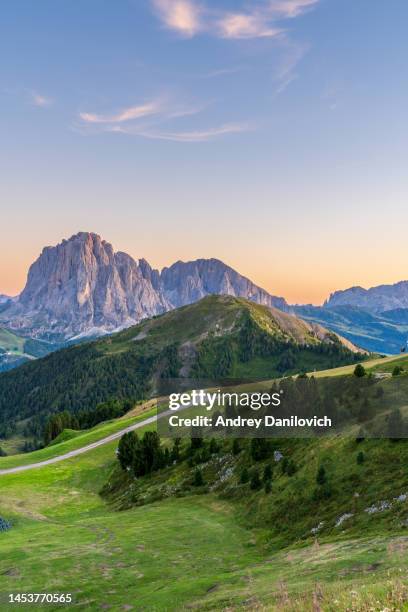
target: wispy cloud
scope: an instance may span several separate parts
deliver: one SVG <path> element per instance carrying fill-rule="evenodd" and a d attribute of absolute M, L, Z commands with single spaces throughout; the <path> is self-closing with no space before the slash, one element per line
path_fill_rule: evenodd
<path fill-rule="evenodd" d="M 31 103 L 35 106 L 45 108 L 50 106 L 54 103 L 53 99 L 40 94 L 34 91 L 33 90 L 30 94 Z"/>
<path fill-rule="evenodd" d="M 172 122 L 195 115 L 205 110 L 207 105 L 196 105 L 185 103 L 180 104 L 163 96 L 160 100 L 156 100 L 140 105 L 129 107 L 115 113 L 105 114 L 100 114 L 92 112 L 79 112 L 79 122 L 72 128 L 85 134 L 107 132 L 132 135 L 151 139 L 181 142 L 205 142 L 222 135 L 243 132 L 250 129 L 248 124 L 240 123 L 228 123 L 204 129 L 188 130 L 183 131 L 163 128 L 166 124 L 171 125 Z"/>
<path fill-rule="evenodd" d="M 296 69 L 298 65 L 304 57 L 309 49 L 309 45 L 296 43 L 287 38 L 280 40 L 281 54 L 275 69 L 274 78 L 277 84 L 276 93 L 278 94 L 283 93 L 291 83 L 297 79 L 298 75 Z"/>
<path fill-rule="evenodd" d="M 269 7 L 269 11 L 279 17 L 284 18 L 294 18 L 302 14 L 307 10 L 312 8 L 318 4 L 320 0 L 270 0 Z"/>
<path fill-rule="evenodd" d="M 153 0 L 153 5 L 161 20 L 165 27 L 172 29 L 184 36 L 189 37 L 193 36 L 202 29 L 203 25 L 201 21 L 201 11 L 200 7 L 189 0 Z"/>
<path fill-rule="evenodd" d="M 182 131 L 165 131 L 150 129 L 124 128 L 120 126 L 115 126 L 109 131 L 136 136 L 140 136 L 148 139 L 163 140 L 186 143 L 206 142 L 227 134 L 247 132 L 250 128 L 249 124 L 230 123 L 219 126 L 202 130 Z"/>
<path fill-rule="evenodd" d="M 158 101 L 152 101 L 141 105 L 129 107 L 122 110 L 117 113 L 109 115 L 99 114 L 88 112 L 81 112 L 79 115 L 81 120 L 86 123 L 93 124 L 116 124 L 138 119 L 156 114 L 158 114 L 161 110 L 161 103 Z"/>
<path fill-rule="evenodd" d="M 151 0 L 155 11 L 164 26 L 182 35 L 190 38 L 200 33 L 204 33 L 221 38 L 234 40 L 239 39 L 252 39 L 278 36 L 282 33 L 282 29 L 276 22 L 297 17 L 318 4 L 320 0 L 261 0 L 253 3 L 253 7 L 231 12 L 218 9 L 213 9 L 202 3 L 198 4 L 195 0 Z"/>
<path fill-rule="evenodd" d="M 274 37 L 281 33 L 281 29 L 270 26 L 264 14 L 260 13 L 256 14 L 233 13 L 224 15 L 217 23 L 219 33 L 221 37 L 231 39 L 244 39 L 255 38 Z"/>

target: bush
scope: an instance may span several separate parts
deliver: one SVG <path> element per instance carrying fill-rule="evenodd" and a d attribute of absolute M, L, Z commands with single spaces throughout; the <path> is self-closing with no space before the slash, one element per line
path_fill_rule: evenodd
<path fill-rule="evenodd" d="M 4 457 L 8 455 L 7 454 L 1 446 L 0 448 L 0 457 Z"/>
<path fill-rule="evenodd" d="M 403 373 L 404 369 L 403 367 L 399 366 L 395 366 L 392 372 L 392 376 L 398 376 Z"/>
<path fill-rule="evenodd" d="M 272 484 L 270 480 L 269 480 L 265 482 L 264 489 L 266 494 L 269 494 L 271 492 L 272 488 Z"/>
<path fill-rule="evenodd" d="M 366 371 L 364 367 L 360 364 L 357 364 L 354 370 L 354 376 L 361 378 L 365 376 L 366 375 Z"/>
<path fill-rule="evenodd" d="M 365 459 L 364 453 L 361 451 L 360 451 L 357 456 L 357 464 L 361 465 L 362 464 L 364 463 Z"/>

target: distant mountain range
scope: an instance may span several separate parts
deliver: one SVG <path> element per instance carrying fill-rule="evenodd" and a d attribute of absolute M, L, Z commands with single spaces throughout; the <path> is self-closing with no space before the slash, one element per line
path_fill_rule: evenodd
<path fill-rule="evenodd" d="M 389 285 L 382 285 L 367 289 L 360 287 L 354 287 L 345 290 L 332 293 L 324 305 L 328 307 L 347 305 L 365 309 L 374 313 L 383 313 L 383 312 L 403 309 L 404 310 L 408 308 L 408 281 L 402 281 L 395 284 Z"/>
<path fill-rule="evenodd" d="M 284 298 L 272 295 L 218 259 L 200 259 L 188 262 L 179 261 L 159 272 L 144 259 L 135 260 L 126 253 L 114 251 L 110 244 L 94 233 L 81 232 L 55 246 L 46 247 L 30 268 L 26 285 L 21 294 L 13 299 L 0 295 L 0 326 L 23 338 L 32 338 L 47 342 L 50 349 L 65 343 L 96 337 L 132 326 L 143 320 L 182 306 L 194 303 L 207 295 L 221 294 L 245 298 L 259 304 L 275 308 L 329 328 L 365 349 L 382 353 L 397 353 L 405 346 L 408 335 L 408 281 L 366 289 L 355 287 L 333 293 L 323 306 L 302 305 L 290 306 Z"/>

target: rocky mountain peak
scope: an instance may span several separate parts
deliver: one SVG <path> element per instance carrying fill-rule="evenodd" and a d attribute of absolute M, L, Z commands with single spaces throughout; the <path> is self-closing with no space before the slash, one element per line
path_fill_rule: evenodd
<path fill-rule="evenodd" d="M 30 267 L 25 288 L 16 300 L 3 308 L 0 314 L 0 322 L 10 328 L 34 337 L 62 340 L 98 330 L 108 332 L 119 328 L 132 325 L 144 318 L 153 316 L 178 307 L 193 303 L 208 295 L 221 294 L 247 298 L 257 303 L 284 309 L 288 308 L 284 299 L 273 296 L 244 277 L 218 259 L 199 259 L 188 262 L 179 261 L 160 272 L 152 268 L 145 259 L 136 260 L 124 252 L 115 252 L 111 244 L 93 232 L 80 232 L 54 246 L 45 247 L 39 257 Z"/>

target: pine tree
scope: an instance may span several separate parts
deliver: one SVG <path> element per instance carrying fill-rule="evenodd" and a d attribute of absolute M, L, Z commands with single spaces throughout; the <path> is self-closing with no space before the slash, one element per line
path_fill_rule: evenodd
<path fill-rule="evenodd" d="M 193 486 L 200 487 L 204 485 L 204 479 L 202 473 L 202 471 L 198 468 L 197 467 L 194 474 L 193 485 Z"/>
<path fill-rule="evenodd" d="M 266 483 L 271 481 L 272 479 L 272 468 L 270 464 L 267 464 L 264 469 L 263 476 L 263 482 Z"/>
<path fill-rule="evenodd" d="M 121 438 L 119 442 L 118 449 L 117 453 L 118 459 L 123 470 L 127 469 L 129 467 L 133 464 L 136 449 L 139 443 L 139 440 L 135 432 L 131 431 L 124 434 Z"/>
<path fill-rule="evenodd" d="M 262 487 L 262 483 L 259 475 L 259 471 L 256 469 L 254 469 L 251 476 L 250 484 L 250 488 L 253 490 L 258 490 Z"/>
<path fill-rule="evenodd" d="M 249 473 L 247 468 L 245 466 L 242 471 L 240 476 L 240 480 L 241 484 L 246 484 L 249 480 Z"/>
<path fill-rule="evenodd" d="M 240 442 L 238 438 L 234 438 L 232 445 L 232 452 L 235 456 L 239 454 L 241 450 L 241 447 Z"/>

